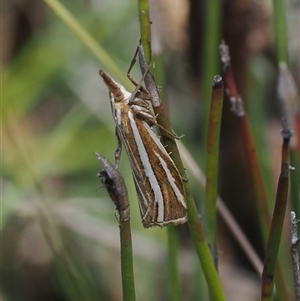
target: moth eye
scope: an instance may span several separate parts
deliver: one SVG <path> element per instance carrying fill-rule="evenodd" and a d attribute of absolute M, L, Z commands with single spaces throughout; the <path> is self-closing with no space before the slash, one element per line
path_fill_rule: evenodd
<path fill-rule="evenodd" d="M 116 93 L 115 91 L 114 97 L 116 101 L 121 101 L 123 98 L 124 97 L 122 92 L 121 91 L 117 91 Z"/>

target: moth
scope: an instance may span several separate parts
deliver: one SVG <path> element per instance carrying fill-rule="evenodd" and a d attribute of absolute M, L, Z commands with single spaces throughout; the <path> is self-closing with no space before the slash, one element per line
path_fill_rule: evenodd
<path fill-rule="evenodd" d="M 153 125 L 157 125 L 156 116 L 154 115 L 148 102 L 152 97 L 146 89 L 134 82 L 137 87 L 133 93 L 129 92 L 121 85 L 115 81 L 104 71 L 100 70 L 100 75 L 108 88 L 112 113 L 116 126 L 116 132 L 119 142 L 119 146 L 115 154 L 117 167 L 121 153 L 121 143 L 125 147 L 131 166 L 136 190 L 139 202 L 139 207 L 142 219 L 143 227 L 148 228 L 154 226 L 158 226 L 162 227 L 171 224 L 176 225 L 185 223 L 187 220 L 187 210 L 186 199 L 182 179 L 177 168 L 157 136 L 152 129 Z"/>

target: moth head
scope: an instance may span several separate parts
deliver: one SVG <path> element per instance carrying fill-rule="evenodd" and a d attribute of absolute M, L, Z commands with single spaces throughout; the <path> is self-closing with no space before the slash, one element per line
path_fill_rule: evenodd
<path fill-rule="evenodd" d="M 111 99 L 114 99 L 115 102 L 120 102 L 124 99 L 124 95 L 122 91 L 121 86 L 116 82 L 106 73 L 102 70 L 100 70 L 99 73 L 100 75 L 103 79 L 105 83 L 109 90 Z"/>

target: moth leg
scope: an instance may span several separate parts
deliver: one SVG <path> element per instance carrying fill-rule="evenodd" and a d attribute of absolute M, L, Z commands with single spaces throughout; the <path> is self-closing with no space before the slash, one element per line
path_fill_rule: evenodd
<path fill-rule="evenodd" d="M 173 139 L 180 140 L 183 136 L 184 138 L 184 135 L 180 135 L 180 136 L 177 135 L 171 131 L 168 130 L 156 122 L 155 125 L 157 126 L 163 131 L 170 137 Z"/>
<path fill-rule="evenodd" d="M 132 82 L 135 87 L 137 87 L 137 91 L 143 89 L 145 89 L 146 91 L 147 93 L 147 90 L 140 84 L 143 82 L 144 78 L 144 76 L 142 79 L 140 83 L 139 83 L 134 79 L 132 78 L 134 77 L 131 77 L 130 73 L 132 69 L 136 62 L 136 58 L 139 50 L 139 45 L 136 49 L 136 50 L 129 66 L 129 68 L 127 72 L 127 76 L 130 81 Z M 149 68 L 148 70 L 144 73 L 148 73 Z"/>
<path fill-rule="evenodd" d="M 137 81 L 129 74 L 131 73 L 127 73 L 127 76 L 128 78 L 136 88 L 139 88 L 136 90 L 140 90 L 140 91 L 148 93 L 148 91 L 142 86 L 143 78 L 145 77 L 142 77 L 142 79 L 139 84 Z M 144 74 L 147 74 L 148 70 L 147 72 Z"/>
<path fill-rule="evenodd" d="M 147 90 L 147 89 L 142 86 L 142 83 L 147 75 L 150 69 L 151 65 L 151 64 L 147 66 L 145 73 L 143 75 L 142 79 L 139 84 L 133 77 L 131 77 L 130 73 L 132 69 L 135 64 L 137 59 L 136 59 L 138 54 L 140 45 L 141 42 L 140 42 L 136 49 L 136 50 L 130 64 L 128 69 L 127 74 L 128 79 L 132 82 L 135 87 L 138 87 L 137 91 L 138 90 L 142 91 L 140 92 L 149 93 Z"/>
<path fill-rule="evenodd" d="M 115 218 L 117 221 L 120 226 L 120 218 L 119 213 L 117 209 L 115 209 L 115 215 L 114 213 Z"/>
<path fill-rule="evenodd" d="M 139 92 L 143 94 L 144 95 L 138 95 L 142 98 L 146 98 L 145 99 L 151 100 L 152 98 L 150 94 L 147 89 L 143 86 L 143 83 L 149 71 L 150 67 L 151 66 L 148 66 L 146 72 L 143 74 L 142 79 L 138 83 L 128 72 L 127 75 L 128 79 L 132 82 L 135 87 L 136 87 L 132 94 L 131 99 L 134 99 L 137 93 Z"/>
<path fill-rule="evenodd" d="M 180 135 L 180 136 L 177 135 L 171 131 L 168 130 L 161 125 L 157 122 L 157 115 L 154 116 L 149 110 L 138 110 L 133 107 L 135 109 L 134 111 L 136 116 L 139 117 L 146 122 L 147 122 L 150 127 L 151 127 L 155 125 L 157 126 L 163 131 L 171 138 L 169 139 L 174 139 L 178 140 L 185 136 L 184 135 Z"/>
<path fill-rule="evenodd" d="M 127 76 L 128 78 L 136 88 L 134 92 L 132 94 L 132 99 L 136 96 L 137 92 L 141 92 L 145 94 L 143 98 L 151 99 L 151 96 L 147 90 L 142 84 L 149 71 L 151 65 L 148 66 L 146 71 L 143 75 L 141 81 L 138 83 L 130 74 L 131 71 L 136 62 L 136 58 L 139 50 L 139 46 L 138 46 L 135 52 L 132 60 L 130 64 L 129 68 L 127 72 Z"/>
<path fill-rule="evenodd" d="M 116 150 L 115 151 L 115 168 L 118 169 L 119 164 L 122 151 L 122 144 L 119 134 L 117 130 L 117 127 L 115 133 L 116 134 L 118 142 L 118 146 Z"/>
<path fill-rule="evenodd" d="M 130 64 L 129 68 L 127 72 L 127 76 L 129 75 L 132 69 L 136 62 L 136 58 L 139 50 L 139 46 L 137 46 L 136 50 Z"/>
<path fill-rule="evenodd" d="M 188 183 L 189 181 L 189 179 L 187 178 L 185 178 L 181 176 L 182 181 Z"/>

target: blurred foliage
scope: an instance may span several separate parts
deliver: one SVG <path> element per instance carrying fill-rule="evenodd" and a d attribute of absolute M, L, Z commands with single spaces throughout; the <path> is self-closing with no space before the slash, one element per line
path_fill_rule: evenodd
<path fill-rule="evenodd" d="M 35 7 L 44 18 L 36 28 L 27 8 L 35 3 L 5 3 L 6 12 L 13 10 L 11 22 L 18 24 L 18 18 L 24 18 L 33 31 L 25 43 L 19 46 L 14 57 L 4 65 L 2 75 L 2 156 L 2 246 L 1 250 L 3 262 L 2 268 L 3 282 L 2 288 L 3 300 L 121 300 L 120 276 L 117 223 L 114 216 L 114 205 L 106 198 L 106 193 L 96 176 L 100 166 L 93 154 L 97 150 L 112 160 L 117 143 L 110 111 L 108 94 L 98 75 L 98 70 L 101 66 L 61 21 L 44 5 Z M 89 5 L 82 1 L 64 3 L 78 19 L 107 49 L 111 49 L 111 55 L 118 58 L 120 64 L 126 69 L 137 44 L 138 24 L 134 16 L 135 6 L 131 3 L 107 2 L 102 5 Z M 149 244 L 155 247 L 145 255 L 139 250 L 141 264 L 137 266 L 138 286 L 149 293 L 149 300 L 155 299 L 156 295 L 145 282 L 158 280 L 155 270 L 158 266 L 150 264 L 164 257 L 160 240 L 165 236 L 157 231 L 146 232 L 147 236 L 156 236 L 156 242 L 143 241 L 144 249 Z M 142 229 L 137 205 L 132 207 L 133 223 L 138 232 Z M 128 164 L 122 162 L 121 167 L 134 196 Z M 146 268 L 150 271 L 147 277 L 139 271 Z M 18 41 L 20 32 L 16 32 L 13 38 Z M 115 15 L 106 13 L 114 11 Z M 16 50 L 11 46 L 10 52 Z"/>
<path fill-rule="evenodd" d="M 3 44 L 2 49 L 1 107 L 2 155 L 1 193 L 2 197 L 1 249 L 2 301 L 69 300 L 121 300 L 121 285 L 118 224 L 114 216 L 114 206 L 109 200 L 96 175 L 100 168 L 93 151 L 98 151 L 112 162 L 117 144 L 107 91 L 98 74 L 98 70 L 103 67 L 48 7 L 39 0 L 27 1 L 2 1 L 2 7 Z M 191 62 L 192 52 L 188 47 L 188 27 L 181 28 L 182 36 L 176 39 L 172 24 L 177 17 L 167 13 L 169 8 L 177 9 L 178 23 L 188 25 L 187 16 L 178 13 L 188 12 L 189 2 L 181 1 L 176 7 L 162 2 L 153 18 L 162 27 L 156 31 L 164 34 L 160 38 L 163 42 L 167 81 L 171 120 L 176 133 L 185 133 L 184 142 L 196 157 L 202 140 L 201 127 L 204 119 L 200 112 L 204 104 L 195 101 L 201 94 L 197 76 L 191 75 L 197 63 Z M 272 102 L 274 87 L 272 72 L 274 65 L 267 38 L 260 46 L 250 42 L 265 24 L 256 22 L 257 28 L 248 31 L 248 46 L 245 57 L 240 65 L 243 75 L 238 78 L 249 100 L 267 100 L 264 104 L 266 113 L 258 110 L 258 104 L 251 101 L 249 108 L 258 144 L 262 150 L 258 152 L 264 167 L 270 196 L 274 195 L 273 180 L 277 179 L 279 166 L 273 167 L 280 150 L 272 152 L 281 139 L 279 135 L 275 143 L 266 139 L 266 135 L 276 135 L 279 122 Z M 110 55 L 125 73 L 131 60 L 139 39 L 139 28 L 136 1 L 77 1 L 65 0 L 61 1 Z M 166 231 L 159 229 L 143 230 L 128 162 L 123 153 L 120 169 L 127 183 L 131 204 L 134 260 L 137 300 L 164 300 L 166 296 Z M 200 273 L 183 226 L 182 232 L 183 246 L 181 267 L 184 275 L 184 293 L 187 301 L 201 294 L 192 279 Z M 240 260 L 240 252 L 225 244 L 224 249 L 229 251 L 225 259 L 231 262 Z M 192 178 L 191 183 L 196 199 L 201 200 L 203 192 Z M 251 18 L 252 8 L 239 7 L 243 13 Z M 230 160 L 225 148 L 222 159 L 226 165 Z M 134 68 L 132 77 L 139 78 L 138 67 Z M 268 23 L 268 6 L 262 6 L 267 16 L 263 20 Z M 251 232 L 250 237 L 255 241 L 259 235 Z M 228 25 L 236 19 L 227 16 Z M 255 125 L 264 123 L 265 131 Z M 237 142 L 229 138 L 228 146 Z M 247 213 L 253 207 L 247 202 Z M 299 1 L 292 4 L 299 10 Z M 249 70 L 241 68 L 246 64 L 250 65 Z M 268 143 L 271 155 L 264 148 Z M 297 62 L 296 57 L 291 57 L 292 62 Z M 236 53 L 233 49 L 232 54 L 234 61 Z M 228 182 L 223 178 L 221 185 Z M 201 162 L 206 161 L 201 154 Z M 243 30 L 237 26 L 234 30 Z"/>

